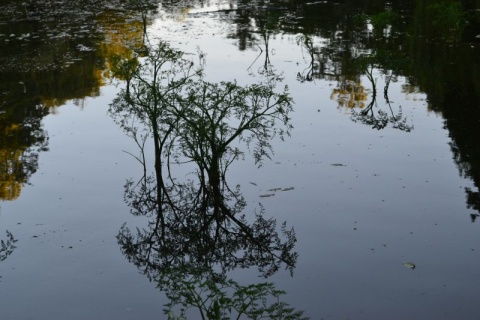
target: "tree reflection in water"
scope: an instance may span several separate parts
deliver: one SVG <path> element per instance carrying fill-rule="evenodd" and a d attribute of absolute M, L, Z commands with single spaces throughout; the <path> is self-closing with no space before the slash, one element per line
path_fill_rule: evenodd
<path fill-rule="evenodd" d="M 5 260 L 13 251 L 16 248 L 14 244 L 18 241 L 14 238 L 13 234 L 8 231 L 6 231 L 7 236 L 6 240 L 0 240 L 0 262 Z"/>
<path fill-rule="evenodd" d="M 6 233 L 7 237 L 4 239 L 0 240 L 0 262 L 4 261 L 6 259 L 12 254 L 14 249 L 16 248 L 15 244 L 18 240 L 14 238 L 13 234 L 7 230 Z M 1 280 L 1 275 L 0 278 Z"/>
<path fill-rule="evenodd" d="M 257 319 L 266 316 L 281 319 L 299 319 L 303 315 L 277 299 L 283 292 L 275 289 L 272 283 L 257 284 L 242 286 L 227 277 L 228 272 L 238 268 L 257 267 L 263 277 L 269 277 L 283 266 L 293 273 L 298 254 L 293 251 L 296 241 L 295 230 L 287 228 L 285 221 L 277 231 L 277 220 L 266 217 L 262 205 L 257 209 L 252 223 L 245 212 L 246 203 L 240 191 L 240 186 L 232 187 L 227 184 L 227 167 L 243 156 L 238 143 L 247 143 L 257 163 L 270 156 L 272 150 L 270 142 L 273 137 L 289 135 L 291 128 L 288 115 L 292 110 L 292 101 L 286 89 L 281 93 L 274 93 L 275 81 L 270 78 L 267 84 L 256 84 L 243 87 L 234 82 L 209 83 L 203 80 L 202 70 L 195 69 L 193 62 L 184 59 L 182 53 L 172 49 L 162 41 L 158 46 L 152 48 L 144 61 L 140 64 L 134 59 L 117 61 L 116 76 L 126 80 L 127 84 L 111 105 L 110 111 L 113 117 L 138 144 L 141 153 L 136 158 L 143 166 L 143 177 L 138 181 L 129 180 L 125 187 L 125 199 L 134 215 L 148 216 L 148 227 L 133 231 L 125 225 L 121 228 L 117 238 L 122 251 L 130 262 L 134 263 L 150 280 L 155 282 L 171 301 L 168 305 L 170 313 L 174 305 L 197 308 L 203 319 L 225 319 L 228 315 L 241 316 Z M 175 174 L 175 168 L 179 165 L 193 165 L 194 178 L 182 182 Z M 153 141 L 155 160 L 154 173 L 149 175 L 145 148 L 150 137 Z"/>
<path fill-rule="evenodd" d="M 376 88 L 377 82 L 373 75 L 373 67 L 371 67 L 366 69 L 365 73 L 367 78 L 371 84 L 372 88 L 372 99 L 366 108 L 360 111 L 352 110 L 352 120 L 355 122 L 359 122 L 370 126 L 374 129 L 380 130 L 386 128 L 390 123 L 393 128 L 403 131 L 409 132 L 413 129 L 413 125 L 407 125 L 407 118 L 403 117 L 401 105 L 397 114 L 395 114 L 392 108 L 390 100 L 388 96 L 388 90 L 391 79 L 391 76 L 386 76 L 386 83 L 384 89 L 384 96 L 385 102 L 388 107 L 389 112 L 378 109 L 376 113 L 375 112 L 374 107 L 378 107 L 376 98 L 377 94 L 377 90 Z"/>

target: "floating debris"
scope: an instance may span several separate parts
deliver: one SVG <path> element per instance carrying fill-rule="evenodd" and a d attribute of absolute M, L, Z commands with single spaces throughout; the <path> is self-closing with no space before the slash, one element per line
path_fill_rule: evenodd
<path fill-rule="evenodd" d="M 251 184 L 255 186 L 257 186 L 257 184 L 253 182 L 248 182 Z"/>
<path fill-rule="evenodd" d="M 94 51 L 95 49 L 87 47 L 87 46 L 80 44 L 77 45 L 77 50 L 84 52 L 87 51 Z"/>
<path fill-rule="evenodd" d="M 331 166 L 338 166 L 339 167 L 346 166 L 346 165 L 339 163 L 332 163 Z"/>
<path fill-rule="evenodd" d="M 403 265 L 405 267 L 413 270 L 417 267 L 416 266 L 414 263 L 410 262 L 404 262 Z"/>
<path fill-rule="evenodd" d="M 263 198 L 275 196 L 275 194 L 262 194 L 264 195 L 261 195 L 259 196 Z"/>
<path fill-rule="evenodd" d="M 287 187 L 289 188 L 284 188 L 280 190 L 282 191 L 289 191 L 294 190 L 294 187 Z"/>
<path fill-rule="evenodd" d="M 282 188 L 273 188 L 268 190 L 270 192 L 276 192 L 282 190 Z"/>

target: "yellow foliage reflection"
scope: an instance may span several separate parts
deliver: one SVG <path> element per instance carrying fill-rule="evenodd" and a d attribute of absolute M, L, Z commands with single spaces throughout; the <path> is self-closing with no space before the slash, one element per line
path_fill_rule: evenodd
<path fill-rule="evenodd" d="M 110 15 L 105 14 L 99 17 L 99 21 L 105 31 L 104 35 L 105 39 L 98 47 L 99 54 L 104 59 L 105 63 L 99 75 L 100 76 L 105 79 L 111 78 L 112 74 L 112 69 L 115 59 L 130 59 L 135 52 L 142 57 L 145 50 L 145 46 L 144 42 L 146 35 L 146 20 L 142 21 L 138 19 L 126 19 L 126 17 L 117 17 L 116 19 L 112 19 Z"/>
<path fill-rule="evenodd" d="M 339 109 L 344 107 L 352 109 L 353 108 L 365 108 L 365 102 L 368 97 L 368 93 L 365 88 L 362 84 L 360 80 L 345 80 L 338 83 L 337 88 L 334 88 L 330 97 L 333 100 L 337 100 Z"/>
<path fill-rule="evenodd" d="M 24 166 L 22 160 L 22 156 L 26 148 L 20 144 L 19 139 L 17 138 L 21 129 L 18 124 L 10 124 L 3 128 L 2 133 L 4 138 L 0 140 L 4 140 L 0 149 L 0 199 L 5 200 L 13 200 L 19 197 L 22 188 L 22 184 L 26 182 L 26 176 L 24 172 Z M 6 137 L 11 143 L 10 145 L 4 142 Z"/>
<path fill-rule="evenodd" d="M 0 91 L 2 95 L 0 106 L 0 200 L 13 200 L 19 197 L 23 186 L 37 170 L 39 152 L 47 150 L 48 137 L 41 124 L 44 115 L 56 113 L 56 109 L 70 101 L 82 108 L 85 98 L 99 96 L 101 87 L 109 82 L 114 59 L 131 59 L 134 55 L 143 56 L 147 24 L 151 22 L 145 12 L 132 12 L 103 9 L 91 15 L 92 19 L 86 20 L 73 16 L 66 15 L 61 18 L 64 24 L 62 36 L 55 36 L 57 31 L 48 24 L 43 24 L 52 12 L 39 10 L 41 27 L 34 29 L 27 23 L 21 21 L 13 23 L 11 33 L 15 31 L 31 34 L 33 40 L 18 39 L 7 43 L 0 54 Z M 0 26 L 0 35 L 4 32 L 5 26 Z M 88 36 L 77 30 L 88 30 Z M 0 18 L 9 19 L 0 13 Z M 39 9 L 44 8 L 38 2 Z"/>
<path fill-rule="evenodd" d="M 0 199 L 5 200 L 14 200 L 19 197 L 21 190 L 23 181 L 21 181 L 22 171 L 22 164 L 21 157 L 24 150 L 12 150 L 4 149 L 0 151 Z"/>

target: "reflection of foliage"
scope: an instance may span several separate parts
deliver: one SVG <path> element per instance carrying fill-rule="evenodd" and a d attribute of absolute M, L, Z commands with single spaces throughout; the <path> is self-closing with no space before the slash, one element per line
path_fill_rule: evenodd
<path fill-rule="evenodd" d="M 32 105 L 33 102 L 25 98 L 16 100 L 17 94 L 24 96 L 13 90 L 10 92 L 4 92 L 5 104 L 0 106 L 0 199 L 9 200 L 15 200 L 20 194 L 22 185 L 27 183 L 33 173 L 35 173 L 38 167 L 38 156 L 39 152 L 47 150 L 48 142 L 48 137 L 41 124 L 41 119 L 48 113 L 47 109 L 41 106 Z M 0 89 L 6 85 L 0 82 Z"/>
<path fill-rule="evenodd" d="M 370 16 L 371 22 L 374 28 L 381 29 L 381 30 L 385 29 L 389 25 L 391 25 L 395 23 L 399 18 L 398 14 L 393 11 L 389 10 L 387 11 L 380 12 L 378 13 Z"/>
<path fill-rule="evenodd" d="M 0 56 L 0 131 L 3 135 L 0 139 L 0 198 L 5 199 L 14 199 L 19 196 L 22 185 L 26 183 L 38 167 L 38 152 L 46 150 L 48 138 L 41 124 L 42 118 L 49 113 L 48 107 L 63 105 L 67 100 L 82 99 L 86 96 L 98 96 L 102 80 L 105 56 L 110 52 L 99 50 L 97 43 L 103 36 L 102 30 L 108 32 L 113 24 L 118 28 L 122 22 L 122 35 L 124 29 L 139 29 L 134 23 L 130 25 L 107 9 L 112 1 L 69 1 L 61 0 L 54 3 L 50 1 L 5 1 L 0 4 L 0 20 L 8 23 L 0 23 L 0 35 L 2 42 L 2 50 Z M 116 50 L 115 45 L 111 44 L 110 50 Z M 132 38 L 138 37 L 132 32 Z"/>
<path fill-rule="evenodd" d="M 480 154 L 478 144 L 479 128 L 478 124 L 480 99 L 480 79 L 479 75 L 480 65 L 478 46 L 468 42 L 478 34 L 478 25 L 473 16 L 469 16 L 464 35 L 448 39 L 449 35 L 442 27 L 431 23 L 439 12 L 431 8 L 432 2 L 419 1 L 415 10 L 414 31 L 414 37 L 410 40 L 409 47 L 412 57 L 408 71 L 417 89 L 427 95 L 429 109 L 443 116 L 444 124 L 449 133 L 451 150 L 460 175 L 467 179 L 472 179 L 476 188 L 466 189 L 466 203 L 468 208 L 477 210 L 477 214 L 471 216 L 473 220 L 477 218 L 480 210 L 478 191 L 480 184 Z M 458 1 L 435 1 L 439 10 L 441 6 L 457 6 L 457 10 L 465 10 L 466 15 L 478 13 L 478 1 L 462 1 L 462 9 L 458 8 Z M 463 42 L 462 38 L 468 41 Z"/>
<path fill-rule="evenodd" d="M 110 106 L 110 111 L 124 131 L 134 139 L 142 151 L 142 158 L 137 158 L 144 168 L 144 174 L 142 179 L 143 187 L 147 189 L 152 180 L 155 185 L 153 191 L 155 195 L 150 212 L 155 212 L 160 219 L 162 231 L 165 231 L 166 224 L 163 212 L 163 203 L 168 195 L 163 176 L 163 157 L 165 150 L 169 150 L 169 140 L 179 121 L 179 115 L 174 112 L 174 107 L 184 87 L 192 82 L 193 78 L 201 76 L 201 70 L 193 71 L 193 62 L 183 59 L 183 53 L 173 50 L 163 41 L 153 50 L 149 50 L 143 63 L 137 63 L 136 58 L 130 59 L 118 59 L 113 69 L 115 77 L 126 80 L 126 88 L 121 90 Z M 147 166 L 143 152 L 147 136 L 152 136 L 154 146 L 155 158 L 155 177 L 147 177 Z M 137 123 L 139 123 L 147 133 L 142 136 L 138 131 Z"/>
<path fill-rule="evenodd" d="M 0 66 L 1 70 L 19 70 L 23 71 L 60 69 L 68 66 L 71 61 L 78 56 L 77 45 L 82 44 L 84 48 L 89 47 L 94 37 L 98 35 L 98 29 L 95 23 L 95 19 L 87 19 L 95 16 L 99 9 L 98 5 L 95 6 L 91 0 L 80 1 L 60 0 L 54 4 L 50 1 L 11 1 L 7 4 L 0 4 L 0 16 L 10 22 L 0 25 L 0 33 L 13 35 L 10 41 L 3 46 L 0 61 L 8 61 Z"/>
<path fill-rule="evenodd" d="M 180 115 L 181 121 L 176 132 L 180 141 L 181 153 L 199 165 L 202 170 L 219 169 L 220 162 L 226 157 L 228 163 L 238 158 L 241 153 L 239 149 L 230 146 L 235 140 L 249 144 L 254 143 L 253 154 L 257 163 L 264 157 L 268 157 L 272 150 L 269 142 L 276 134 L 281 138 L 289 134 L 291 127 L 288 115 L 292 109 L 291 102 L 287 92 L 280 94 L 275 94 L 269 86 L 255 84 L 243 87 L 234 82 L 223 82 L 219 84 L 208 83 L 203 81 L 192 84 L 184 98 L 180 102 L 180 106 L 174 110 Z M 211 185 L 216 179 L 209 175 Z M 278 122 L 283 126 L 277 129 Z"/>
<path fill-rule="evenodd" d="M 203 81 L 199 71 L 194 72 L 192 63 L 182 58 L 182 53 L 172 50 L 163 42 L 158 47 L 150 52 L 144 63 L 138 64 L 127 61 L 120 62 L 117 72 L 127 79 L 127 88 L 121 92 L 111 105 L 111 111 L 128 134 L 135 138 L 143 153 L 137 158 L 144 166 L 144 175 L 139 184 L 127 183 L 126 199 L 135 214 L 151 215 L 155 217 L 151 230 L 138 234 L 139 244 L 134 246 L 150 245 L 143 240 L 158 237 L 159 248 L 153 250 L 163 259 L 162 254 L 170 255 L 176 251 L 167 252 L 177 243 L 185 241 L 185 250 L 191 250 L 189 259 L 194 263 L 199 263 L 209 251 L 213 250 L 210 254 L 217 255 L 216 247 L 220 248 L 223 259 L 226 263 L 224 270 L 233 268 L 230 264 L 249 266 L 253 260 L 266 275 L 276 271 L 282 261 L 292 268 L 297 256 L 290 253 L 295 241 L 294 232 L 282 228 L 288 240 L 284 244 L 275 232 L 276 220 L 263 218 L 262 209 L 251 226 L 239 215 L 245 205 L 238 189 L 233 191 L 226 185 L 225 176 L 227 166 L 241 155 L 239 148 L 230 146 L 236 141 L 254 144 L 253 154 L 257 162 L 271 153 L 270 141 L 277 133 L 281 137 L 289 133 L 288 114 L 291 110 L 291 100 L 287 93 L 277 94 L 273 92 L 272 87 L 260 84 L 242 87 L 235 83 L 214 84 Z M 182 184 L 171 179 L 171 185 L 167 186 L 162 170 L 165 162 L 171 178 L 171 160 L 181 162 L 183 158 L 196 164 L 199 189 L 194 188 L 192 183 Z M 147 136 L 139 137 L 138 128 L 130 126 L 133 120 L 142 123 L 153 138 L 155 154 L 155 177 L 146 176 L 146 163 L 143 151 Z M 123 227 L 122 238 L 128 247 L 134 240 L 129 230 Z M 231 253 L 243 249 L 244 257 L 240 259 Z M 284 128 L 275 128 L 279 120 Z M 170 263 L 175 258 L 164 259 Z M 200 77 L 200 81 L 192 81 L 196 77 Z M 199 249 L 192 243 L 198 243 Z"/>
<path fill-rule="evenodd" d="M 465 191 L 467 195 L 467 204 L 468 208 L 470 208 L 480 212 L 480 194 L 478 191 L 476 192 L 472 190 L 469 188 L 465 188 Z"/>
<path fill-rule="evenodd" d="M 166 306 L 169 320 L 180 319 L 185 319 L 185 312 L 192 307 L 198 310 L 202 319 L 214 320 L 233 319 L 240 319 L 244 317 L 251 319 L 275 319 L 280 320 L 309 319 L 302 316 L 303 312 L 296 311 L 279 298 L 286 292 L 276 289 L 273 283 L 265 282 L 243 286 L 234 280 L 223 277 L 212 277 L 200 270 L 189 272 L 185 270 L 170 270 L 166 272 L 168 283 L 159 282 L 159 287 L 165 290 L 166 294 L 170 301 Z M 176 318 L 172 308 L 181 307 L 181 316 Z"/>
<path fill-rule="evenodd" d="M 0 78 L 9 79 L 8 73 L 14 74 L 16 79 L 18 76 L 25 85 L 27 95 L 40 99 L 42 104 L 50 107 L 64 104 L 66 100 L 83 98 L 87 96 L 98 96 L 99 87 L 104 84 L 104 76 L 109 74 L 102 69 L 108 66 L 108 60 L 112 52 L 118 55 L 130 53 L 126 46 L 141 52 L 142 46 L 142 27 L 137 14 L 121 9 L 127 5 L 119 1 L 95 0 L 78 1 L 64 0 L 55 1 L 39 0 L 37 1 L 11 1 L 7 4 L 0 2 L 0 20 L 8 22 L 0 24 L 0 36 L 2 40 L 2 51 L 0 55 L 0 71 L 5 72 Z M 9 39 L 4 41 L 3 35 L 10 35 Z M 116 4 L 119 10 L 113 9 Z"/>
<path fill-rule="evenodd" d="M 364 108 L 364 101 L 367 100 L 367 92 L 365 91 L 365 87 L 361 84 L 360 80 L 355 81 L 349 80 L 345 80 L 338 83 L 338 87 L 333 89 L 330 99 L 336 99 L 340 107 L 356 108 Z"/>
<path fill-rule="evenodd" d="M 133 9 L 134 11 L 138 11 L 141 13 L 143 37 L 144 42 L 147 36 L 147 32 L 148 16 L 149 12 L 155 13 L 158 6 L 159 1 L 157 0 L 128 0 L 126 3 L 125 7 L 128 9 Z M 142 52 L 145 48 L 144 49 L 142 45 Z"/>
<path fill-rule="evenodd" d="M 297 253 L 291 253 L 296 241 L 294 230 L 287 230 L 285 223 L 281 226 L 282 232 L 287 241 L 283 242 L 276 230 L 276 219 L 266 219 L 262 208 L 256 213 L 254 224 L 249 224 L 244 215 L 240 215 L 245 207 L 245 202 L 239 191 L 224 190 L 220 195 L 215 195 L 203 185 L 199 190 L 190 185 L 176 185 L 177 193 L 169 192 L 168 196 L 173 202 L 162 204 L 163 228 L 161 218 L 150 211 L 143 211 L 142 214 L 151 217 L 148 229 L 138 230 L 134 233 L 124 225 L 117 237 L 123 251 L 132 262 L 151 278 L 161 270 L 174 267 L 205 268 L 219 267 L 222 273 L 238 267 L 245 268 L 256 266 L 266 276 L 276 272 L 283 262 L 292 272 L 297 258 Z M 154 192 L 151 187 L 142 185 L 138 190 L 131 187 L 135 186 L 130 182 L 127 186 L 126 200 L 137 214 L 142 210 L 151 210 L 154 205 Z M 222 201 L 215 205 L 214 201 Z"/>
<path fill-rule="evenodd" d="M 270 50 L 269 46 L 270 36 L 270 31 L 266 30 L 262 30 L 261 32 L 264 48 L 264 49 L 259 45 L 258 45 L 257 41 L 254 41 L 260 52 L 259 54 L 249 67 L 248 69 L 253 76 L 253 72 L 251 72 L 251 68 L 260 57 L 265 54 L 263 66 L 259 69 L 259 73 L 268 77 L 272 78 L 276 77 L 276 73 L 270 60 Z"/>
<path fill-rule="evenodd" d="M 266 9 L 267 2 L 261 1 L 248 1 L 242 0 L 237 3 L 239 10 L 236 11 L 234 22 L 236 26 L 236 30 L 234 34 L 229 34 L 228 37 L 238 39 L 238 44 L 239 50 L 244 50 L 255 45 L 257 40 L 255 36 L 257 33 L 263 36 L 275 33 L 284 25 L 283 20 L 285 17 L 284 11 L 280 8 L 285 4 L 279 5 L 268 1 L 268 9 Z"/>
<path fill-rule="evenodd" d="M 183 53 L 174 50 L 162 41 L 158 46 L 149 50 L 146 59 L 138 64 L 135 60 L 119 60 L 114 72 L 126 81 L 126 85 L 111 105 L 110 112 L 126 132 L 134 138 L 140 148 L 140 155 L 135 157 L 143 166 L 143 177 L 136 183 L 130 180 L 125 187 L 125 199 L 134 214 L 150 217 L 148 227 L 134 232 L 124 225 L 117 236 L 123 254 L 173 299 L 172 303 L 190 304 L 199 307 L 200 312 L 206 311 L 209 319 L 220 319 L 226 309 L 239 307 L 239 299 L 248 293 L 253 300 L 263 299 L 267 294 L 276 297 L 281 293 L 269 285 L 265 287 L 241 287 L 232 281 L 214 282 L 207 285 L 212 303 L 209 308 L 186 299 L 194 285 L 204 286 L 203 277 L 184 280 L 185 272 L 178 274 L 171 270 L 206 270 L 205 277 L 223 278 L 232 269 L 257 266 L 264 276 L 274 274 L 283 263 L 292 273 L 298 254 L 292 251 L 297 239 L 293 230 L 288 230 L 285 223 L 281 226 L 282 237 L 278 234 L 276 220 L 265 218 L 263 207 L 256 213 L 254 222 L 250 224 L 243 212 L 246 205 L 238 186 L 232 190 L 226 183 L 226 169 L 243 154 L 233 143 L 240 141 L 253 146 L 253 154 L 257 163 L 272 153 L 270 141 L 276 134 L 281 138 L 291 130 L 288 115 L 291 110 L 291 100 L 286 91 L 280 94 L 273 92 L 273 83 L 241 86 L 234 82 L 209 83 L 203 80 L 201 70 L 195 70 L 193 63 L 183 58 Z M 181 182 L 173 174 L 173 167 L 183 162 L 193 162 L 196 174 L 193 180 Z M 279 310 L 288 314 L 297 314 L 283 304 L 276 304 L 270 309 L 254 302 L 246 310 L 236 310 L 244 314 L 254 314 L 256 306 L 271 314 Z M 154 175 L 148 175 L 145 146 L 149 137 L 153 138 L 155 161 Z M 229 301 L 223 291 L 226 285 L 234 288 L 236 293 Z"/>
<path fill-rule="evenodd" d="M 13 236 L 13 234 L 8 231 L 6 231 L 7 236 L 7 240 L 0 240 L 0 262 L 5 260 L 13 251 L 16 248 L 14 244 L 18 241 Z"/>
<path fill-rule="evenodd" d="M 318 52 L 314 45 L 312 37 L 307 35 L 298 35 L 296 38 L 296 43 L 304 49 L 306 50 L 309 57 L 309 64 L 307 68 L 301 72 L 297 72 L 297 80 L 302 83 L 306 81 L 313 81 L 315 77 L 315 74 L 318 68 L 315 58 L 315 54 Z"/>
<path fill-rule="evenodd" d="M 450 40 L 458 40 L 466 26 L 467 22 L 466 18 L 466 14 L 463 9 L 461 2 L 456 1 L 452 2 L 448 1 L 441 1 L 432 4 L 428 6 L 428 9 L 432 11 L 434 15 L 432 21 L 432 25 L 436 28 Z"/>
<path fill-rule="evenodd" d="M 185 156 L 199 165 L 201 170 L 209 174 L 220 169 L 220 162 L 226 156 L 238 157 L 239 151 L 230 147 L 231 143 L 237 140 L 256 144 L 253 150 L 256 162 L 269 155 L 270 146 L 269 140 L 277 134 L 281 137 L 289 133 L 291 127 L 288 123 L 288 114 L 292 109 L 291 100 L 286 90 L 281 94 L 273 93 L 273 83 L 267 85 L 259 84 L 242 87 L 234 82 L 224 82 L 217 84 L 205 82 L 201 77 L 201 71 L 193 71 L 193 63 L 182 58 L 182 54 L 169 48 L 165 43 L 160 43 L 159 47 L 150 54 L 142 65 L 136 64 L 134 60 L 120 60 L 116 73 L 127 80 L 127 86 L 112 103 L 111 112 L 116 114 L 119 122 L 126 131 L 133 135 L 135 132 L 130 125 L 130 121 L 139 121 L 147 127 L 154 139 L 156 156 L 159 157 L 166 150 L 168 157 L 172 155 Z M 211 185 L 218 179 L 209 175 Z M 280 121 L 284 128 L 277 129 L 275 125 Z M 177 148 L 173 148 L 178 140 Z"/>
<path fill-rule="evenodd" d="M 391 10 L 387 10 L 370 15 L 363 13 L 355 16 L 354 21 L 357 26 L 368 29 L 368 26 L 371 25 L 376 36 L 386 36 L 390 34 L 391 29 L 395 24 L 399 22 L 399 15 L 395 12 Z"/>
<path fill-rule="evenodd" d="M 406 123 L 407 119 L 403 117 L 402 110 L 400 106 L 398 113 L 394 114 L 388 95 L 388 88 L 392 77 L 387 77 L 386 84 L 384 90 L 384 97 L 390 111 L 390 114 L 380 109 L 375 113 L 373 108 L 377 106 L 376 101 L 377 92 L 376 85 L 376 80 L 373 76 L 373 68 L 366 69 L 366 76 L 372 86 L 372 99 L 369 104 L 365 109 L 360 111 L 352 110 L 352 121 L 363 123 L 370 126 L 374 129 L 380 130 L 385 128 L 388 124 L 392 124 L 392 128 L 398 129 L 402 131 L 409 132 L 414 128 Z"/>
<path fill-rule="evenodd" d="M 463 34 L 467 27 L 471 28 L 470 32 L 474 32 L 473 37 L 478 33 L 472 30 L 478 30 L 478 21 L 475 17 L 475 12 L 478 11 L 478 1 L 476 4 L 472 1 L 437 0 L 431 1 L 418 1 L 414 13 L 414 20 L 413 26 L 416 34 L 423 37 L 427 37 L 426 41 L 429 42 L 433 41 L 445 44 L 445 40 L 451 44 L 451 42 L 459 42 Z M 435 41 L 439 39 L 442 41 Z"/>

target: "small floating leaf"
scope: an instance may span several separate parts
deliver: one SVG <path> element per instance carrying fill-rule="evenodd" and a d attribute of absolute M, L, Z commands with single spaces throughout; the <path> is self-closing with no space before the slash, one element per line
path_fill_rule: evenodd
<path fill-rule="evenodd" d="M 282 190 L 282 188 L 271 188 L 273 189 L 270 189 L 267 191 L 274 192 Z"/>
<path fill-rule="evenodd" d="M 333 166 L 340 166 L 338 167 L 342 166 L 346 166 L 346 165 L 339 163 L 334 163 L 330 165 Z"/>
<path fill-rule="evenodd" d="M 413 270 L 417 267 L 416 266 L 414 263 L 410 262 L 404 262 L 403 265 L 405 267 Z"/>
<path fill-rule="evenodd" d="M 259 196 L 263 198 L 267 197 L 271 197 L 275 195 L 276 194 L 264 194 L 262 195 Z"/>

